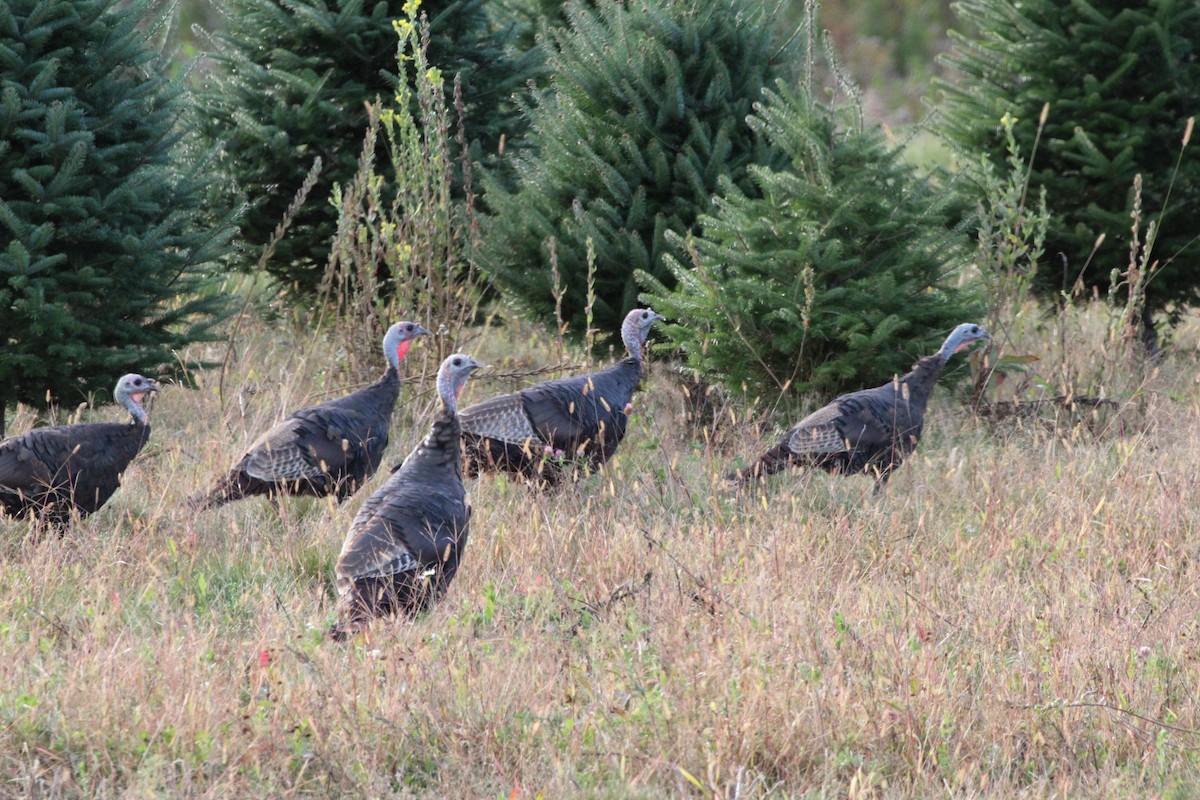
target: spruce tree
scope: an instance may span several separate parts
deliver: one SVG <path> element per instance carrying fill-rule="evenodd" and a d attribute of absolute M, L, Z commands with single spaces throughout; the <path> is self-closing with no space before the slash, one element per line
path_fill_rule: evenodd
<path fill-rule="evenodd" d="M 251 206 L 241 227 L 248 249 L 242 266 L 252 267 L 317 157 L 322 160 L 322 175 L 266 267 L 285 288 L 301 296 L 314 296 L 322 281 L 338 212 L 329 202 L 331 186 L 352 180 L 368 121 L 365 102 L 390 101 L 396 92 L 398 39 L 394 24 L 420 13 L 428 17 L 430 29 L 429 58 L 452 86 L 455 74 L 462 77 L 466 135 L 477 143 L 477 153 L 494 154 L 502 138 L 520 136 L 521 122 L 512 96 L 537 69 L 537 52 L 514 53 L 506 43 L 514 35 L 508 23 L 493 24 L 488 15 L 489 0 L 230 0 L 225 6 L 228 28 L 211 38 L 213 67 L 197 96 L 205 139 L 224 148 L 224 172 L 245 194 Z"/>
<path fill-rule="evenodd" d="M 1133 176 L 1142 175 L 1142 208 L 1154 219 L 1164 208 L 1150 260 L 1161 264 L 1147 286 L 1147 310 L 1175 313 L 1200 300 L 1200 271 L 1191 266 L 1200 252 L 1196 239 L 1196 214 L 1200 204 L 1200 160 L 1185 157 L 1174 175 L 1186 122 L 1200 107 L 1200 5 L 1194 0 L 1095 0 L 1067 3 L 1056 0 L 1028 0 L 1019 4 L 980 0 L 964 0 L 956 7 L 963 20 L 977 32 L 970 37 L 956 35 L 956 47 L 947 60 L 959 75 L 953 83 L 944 83 L 944 131 L 967 155 L 968 166 L 982 153 L 999 169 L 1007 156 L 1001 120 L 1007 113 L 1017 118 L 1015 138 L 1027 146 L 1035 140 L 1042 105 L 1049 103 L 1049 116 L 1032 164 L 1029 186 L 1046 188 L 1046 202 L 1052 216 L 1044 248 L 1050 263 L 1040 266 L 1033 287 L 1049 297 L 1071 288 L 1079 277 L 1085 286 L 1108 290 L 1113 270 L 1125 270 L 1129 261 Z M 1084 269 L 1098 235 L 1105 234 L 1104 244 Z"/>
<path fill-rule="evenodd" d="M 594 327 L 608 336 L 616 331 L 625 312 L 636 302 L 635 270 L 643 270 L 664 282 L 674 282 L 662 259 L 673 248 L 665 233 L 690 231 L 723 177 L 748 189 L 747 168 L 763 157 L 763 150 L 745 121 L 766 85 L 788 67 L 790 48 L 775 31 L 773 15 L 756 0 L 599 0 L 595 4 L 574 0 L 568 4 L 570 28 L 549 28 L 549 89 L 529 111 L 529 149 L 514 155 L 515 188 L 505 189 L 493 176 L 485 182 L 487 210 L 480 261 L 499 289 L 527 315 L 542 322 L 554 318 L 556 303 L 550 240 L 554 240 L 563 314 L 574 337 L 583 338 L 588 326 L 589 248 L 594 249 Z"/>
<path fill-rule="evenodd" d="M 517 21 L 516 26 L 519 33 L 518 49 L 522 51 L 534 49 L 537 45 L 537 36 L 544 35 L 547 28 L 566 28 L 568 24 L 566 4 L 560 0 L 500 0 L 498 13 Z"/>
<path fill-rule="evenodd" d="M 182 87 L 163 76 L 166 61 L 141 29 L 151 5 L 145 0 L 116 5 L 106 0 L 11 0 L 0 5 L 0 260 L 0 431 L 5 407 L 18 401 L 42 408 L 49 402 L 75 405 L 91 392 L 104 395 L 124 372 L 164 373 L 177 365 L 177 350 L 189 342 L 206 339 L 222 305 L 218 294 L 206 290 L 207 268 L 227 251 L 233 228 L 228 220 L 201 228 L 205 197 L 211 187 L 210 169 L 187 142 Z"/>
<path fill-rule="evenodd" d="M 750 126 L 788 162 L 782 167 L 751 166 L 755 191 L 746 193 L 726 178 L 711 212 L 700 217 L 700 232 L 688 241 L 688 259 L 666 258 L 677 285 L 673 290 L 648 275 L 640 276 L 649 288 L 642 297 L 669 319 L 664 331 L 700 374 L 754 400 L 788 404 L 810 392 L 825 397 L 879 383 L 908 370 L 917 357 L 933 352 L 953 325 L 973 319 L 978 310 L 970 295 L 952 287 L 948 281 L 966 259 L 965 237 L 949 225 L 953 208 L 950 198 L 917 174 L 878 128 L 865 128 L 855 106 L 832 107 L 820 104 L 807 84 L 789 91 L 782 82 L 750 119 Z"/>

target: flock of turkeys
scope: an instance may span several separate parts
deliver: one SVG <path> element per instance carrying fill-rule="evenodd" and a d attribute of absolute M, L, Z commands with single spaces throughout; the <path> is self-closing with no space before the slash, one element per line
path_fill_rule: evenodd
<path fill-rule="evenodd" d="M 547 381 L 458 410 L 458 399 L 471 373 L 482 366 L 467 354 L 452 354 L 441 365 L 436 379 L 441 405 L 426 436 L 360 508 L 348 531 L 337 562 L 338 617 L 330 635 L 340 640 L 365 626 L 373 617 L 419 612 L 444 593 L 456 573 L 468 541 L 471 511 L 462 477 L 507 470 L 548 486 L 557 483 L 578 467 L 594 471 L 614 455 L 625 433 L 632 399 L 644 375 L 644 349 L 651 326 L 663 317 L 648 309 L 634 309 L 625 319 L 620 333 L 629 355 L 609 368 L 580 376 Z M 301 409 L 264 433 L 210 490 L 190 501 L 200 511 L 249 496 L 310 495 L 345 499 L 362 487 L 380 467 L 401 385 L 400 363 L 416 339 L 430 332 L 415 322 L 392 324 L 382 341 L 388 368 L 376 382 L 344 397 Z M 937 352 L 918 361 L 911 372 L 884 385 L 844 395 L 801 420 L 753 464 L 726 476 L 731 485 L 741 486 L 793 464 L 836 472 L 874 474 L 877 490 L 918 444 L 930 391 L 951 355 L 989 334 L 976 324 L 957 325 Z M 0 443 L 0 508 L 10 516 L 37 516 L 59 527 L 99 509 L 116 490 L 122 473 L 148 440 L 150 428 L 143 400 L 160 387 L 153 379 L 131 373 L 118 380 L 114 397 L 133 416 L 132 423 L 92 423 L 38 428 Z"/>

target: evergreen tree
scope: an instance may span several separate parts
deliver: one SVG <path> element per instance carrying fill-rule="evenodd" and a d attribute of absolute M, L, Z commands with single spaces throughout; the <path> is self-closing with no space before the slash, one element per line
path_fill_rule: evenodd
<path fill-rule="evenodd" d="M 516 28 L 519 32 L 517 46 L 518 51 L 533 50 L 537 45 L 537 37 L 547 35 L 546 31 L 550 28 L 563 28 L 568 27 L 567 8 L 563 0 L 498 0 L 499 4 L 498 14 L 517 20 Z"/>
<path fill-rule="evenodd" d="M 606 335 L 616 331 L 624 314 L 636 302 L 635 270 L 644 270 L 665 283 L 674 280 L 663 264 L 663 256 L 672 249 L 665 232 L 689 232 L 723 176 L 748 189 L 747 168 L 764 154 L 745 120 L 764 87 L 785 69 L 791 48 L 775 35 L 772 15 L 755 0 L 599 0 L 594 4 L 573 0 L 568 6 L 570 28 L 549 28 L 549 89 L 530 110 L 529 149 L 514 155 L 515 188 L 507 190 L 493 176 L 485 182 L 488 211 L 479 261 L 501 291 L 526 313 L 543 321 L 553 318 L 556 306 L 549 240 L 554 239 L 564 315 L 575 338 L 583 337 L 587 328 L 588 250 L 594 248 L 594 326 Z"/>
<path fill-rule="evenodd" d="M 978 310 L 970 296 L 949 286 L 946 279 L 966 260 L 965 237 L 950 227 L 951 210 L 948 196 L 918 176 L 877 128 L 865 128 L 854 107 L 833 108 L 818 104 L 810 87 L 770 93 L 749 124 L 789 162 L 783 168 L 751 167 L 755 191 L 748 194 L 724 179 L 712 212 L 701 217 L 688 260 L 666 259 L 677 286 L 674 290 L 645 274 L 645 299 L 671 322 L 664 329 L 695 370 L 737 393 L 769 402 L 813 392 L 826 397 L 880 383 L 909 369 L 918 356 L 933 352 L 953 325 L 973 319 Z"/>
<path fill-rule="evenodd" d="M 521 123 L 512 95 L 537 70 L 537 52 L 513 53 L 505 46 L 513 31 L 493 25 L 487 13 L 490 0 L 230 0 L 226 5 L 228 28 L 213 38 L 215 67 L 197 96 L 205 139 L 223 146 L 225 171 L 244 193 L 252 206 L 241 227 L 248 249 L 245 267 L 252 267 L 317 157 L 322 158 L 322 176 L 266 267 L 286 288 L 310 297 L 319 289 L 336 226 L 337 210 L 328 202 L 331 186 L 352 180 L 368 121 L 365 102 L 390 101 L 396 92 L 398 39 L 393 23 L 421 13 L 428 17 L 430 30 L 429 57 L 453 85 L 454 75 L 461 75 L 466 112 L 464 128 L 485 155 L 495 153 L 502 136 L 520 135 Z"/>
<path fill-rule="evenodd" d="M 1200 206 L 1200 161 L 1185 158 L 1174 176 L 1186 120 L 1200 109 L 1200 5 L 1194 0 L 1092 0 L 1088 2 L 964 0 L 957 7 L 962 19 L 978 32 L 969 38 L 958 34 L 949 62 L 960 75 L 953 84 L 943 83 L 946 134 L 975 159 L 981 151 L 1000 169 L 1007 155 L 1001 120 L 1007 112 L 1018 118 L 1015 139 L 1025 144 L 1035 141 L 1040 111 L 1049 102 L 1049 116 L 1031 167 L 1030 187 L 1046 187 L 1046 202 L 1052 216 L 1044 250 L 1051 261 L 1036 273 L 1034 287 L 1049 297 L 1071 287 L 1079 276 L 1087 287 L 1109 288 L 1112 270 L 1124 270 L 1130 261 L 1131 191 L 1135 174 L 1143 176 L 1142 205 L 1152 219 L 1164 208 L 1150 260 L 1161 264 L 1147 286 L 1147 310 L 1176 313 L 1200 300 L 1200 271 L 1192 267 L 1200 246 L 1195 243 L 1197 210 Z M 1085 271 L 1084 266 L 1099 234 L 1107 238 Z"/>
<path fill-rule="evenodd" d="M 162 75 L 167 63 L 140 28 L 151 5 L 145 0 L 116 5 L 107 0 L 13 0 L 0 4 L 0 280 L 0 431 L 4 407 L 19 401 L 42 408 L 49 402 L 75 404 L 91 392 L 105 394 L 125 372 L 160 373 L 177 365 L 176 349 L 207 337 L 221 306 L 219 294 L 205 291 L 207 266 L 226 253 L 233 226 L 228 220 L 203 230 L 200 225 L 206 193 L 212 185 L 207 164 L 186 146 L 182 88 Z"/>

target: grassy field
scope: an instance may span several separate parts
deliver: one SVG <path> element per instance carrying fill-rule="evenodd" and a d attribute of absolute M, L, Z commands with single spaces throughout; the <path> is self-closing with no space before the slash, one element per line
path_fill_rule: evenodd
<path fill-rule="evenodd" d="M 62 539 L 0 520 L 0 796 L 627 798 L 1193 796 L 1199 790 L 1200 498 L 1194 491 L 1200 442 L 1194 321 L 1130 405 L 1098 424 L 984 424 L 944 387 L 934 392 L 925 440 L 883 493 L 872 496 L 870 479 L 787 474 L 740 501 L 721 488 L 719 474 L 762 448 L 769 433 L 727 415 L 708 439 L 689 434 L 681 391 L 664 364 L 656 363 L 619 457 L 601 474 L 547 497 L 503 479 L 472 480 L 473 532 L 462 570 L 443 603 L 415 622 L 378 622 L 367 636 L 342 646 L 323 639 L 333 615 L 332 566 L 362 493 L 341 507 L 312 499 L 285 503 L 281 515 L 257 499 L 193 517 L 184 500 L 210 483 L 266 425 L 287 410 L 361 383 L 337 344 L 288 326 L 251 323 L 238 336 L 226 376 L 211 371 L 197 391 L 170 386 L 152 406 L 153 439 L 107 507 Z M 437 341 L 414 348 L 386 465 L 403 456 L 428 426 Z M 556 361 L 554 343 L 521 329 L 473 336 L 460 346 L 502 371 Z M 1095 323 L 1075 327 L 1064 343 L 1077 365 L 1101 358 Z M 1048 373 L 1061 344 L 1032 328 L 1016 349 L 1039 354 Z M 481 373 L 463 396 L 467 402 L 513 385 Z M 13 435 L 32 424 L 27 410 L 9 423 Z M 223 344 L 191 354 L 223 358 Z M 107 407 L 85 418 L 117 419 Z"/>

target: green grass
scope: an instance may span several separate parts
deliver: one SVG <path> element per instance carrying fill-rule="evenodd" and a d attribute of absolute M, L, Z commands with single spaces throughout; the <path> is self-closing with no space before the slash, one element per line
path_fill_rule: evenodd
<path fill-rule="evenodd" d="M 341 371 L 337 345 L 275 323 L 244 328 L 220 399 L 214 372 L 194 392 L 171 386 L 154 402 L 152 442 L 107 506 L 61 539 L 0 520 L 0 771 L 4 793 L 46 797 L 211 796 L 480 797 L 484 798 L 1190 796 L 1198 783 L 1200 652 L 1200 500 L 1194 488 L 1199 446 L 1194 323 L 1180 331 L 1177 349 L 1142 385 L 1124 435 L 1035 424 L 988 427 L 943 388 L 934 393 L 925 440 L 882 495 L 872 496 L 870 479 L 780 474 L 761 493 L 738 499 L 720 487 L 720 474 L 767 446 L 748 421 L 726 422 L 705 440 L 688 434 L 681 391 L 657 363 L 620 453 L 603 472 L 548 497 L 504 478 L 468 481 L 475 513 L 465 563 L 443 603 L 413 622 L 381 621 L 352 643 L 338 646 L 322 636 L 333 618 L 332 566 L 356 507 L 386 476 L 346 503 L 293 500 L 278 514 L 258 499 L 193 516 L 183 502 L 213 480 L 281 412 L 361 381 Z M 424 432 L 433 408 L 431 347 L 414 349 L 386 465 L 401 457 Z M 505 371 L 556 361 L 555 343 L 517 325 L 462 345 Z M 1067 342 L 1081 369 L 1096 357 L 1096 325 L 1084 318 Z M 1039 353 L 1042 366 L 1064 362 L 1032 327 L 1010 351 Z M 510 387 L 478 375 L 463 402 Z M 11 435 L 32 424 L 24 411 L 11 422 Z M 120 417 L 109 407 L 83 415 L 90 420 Z"/>

